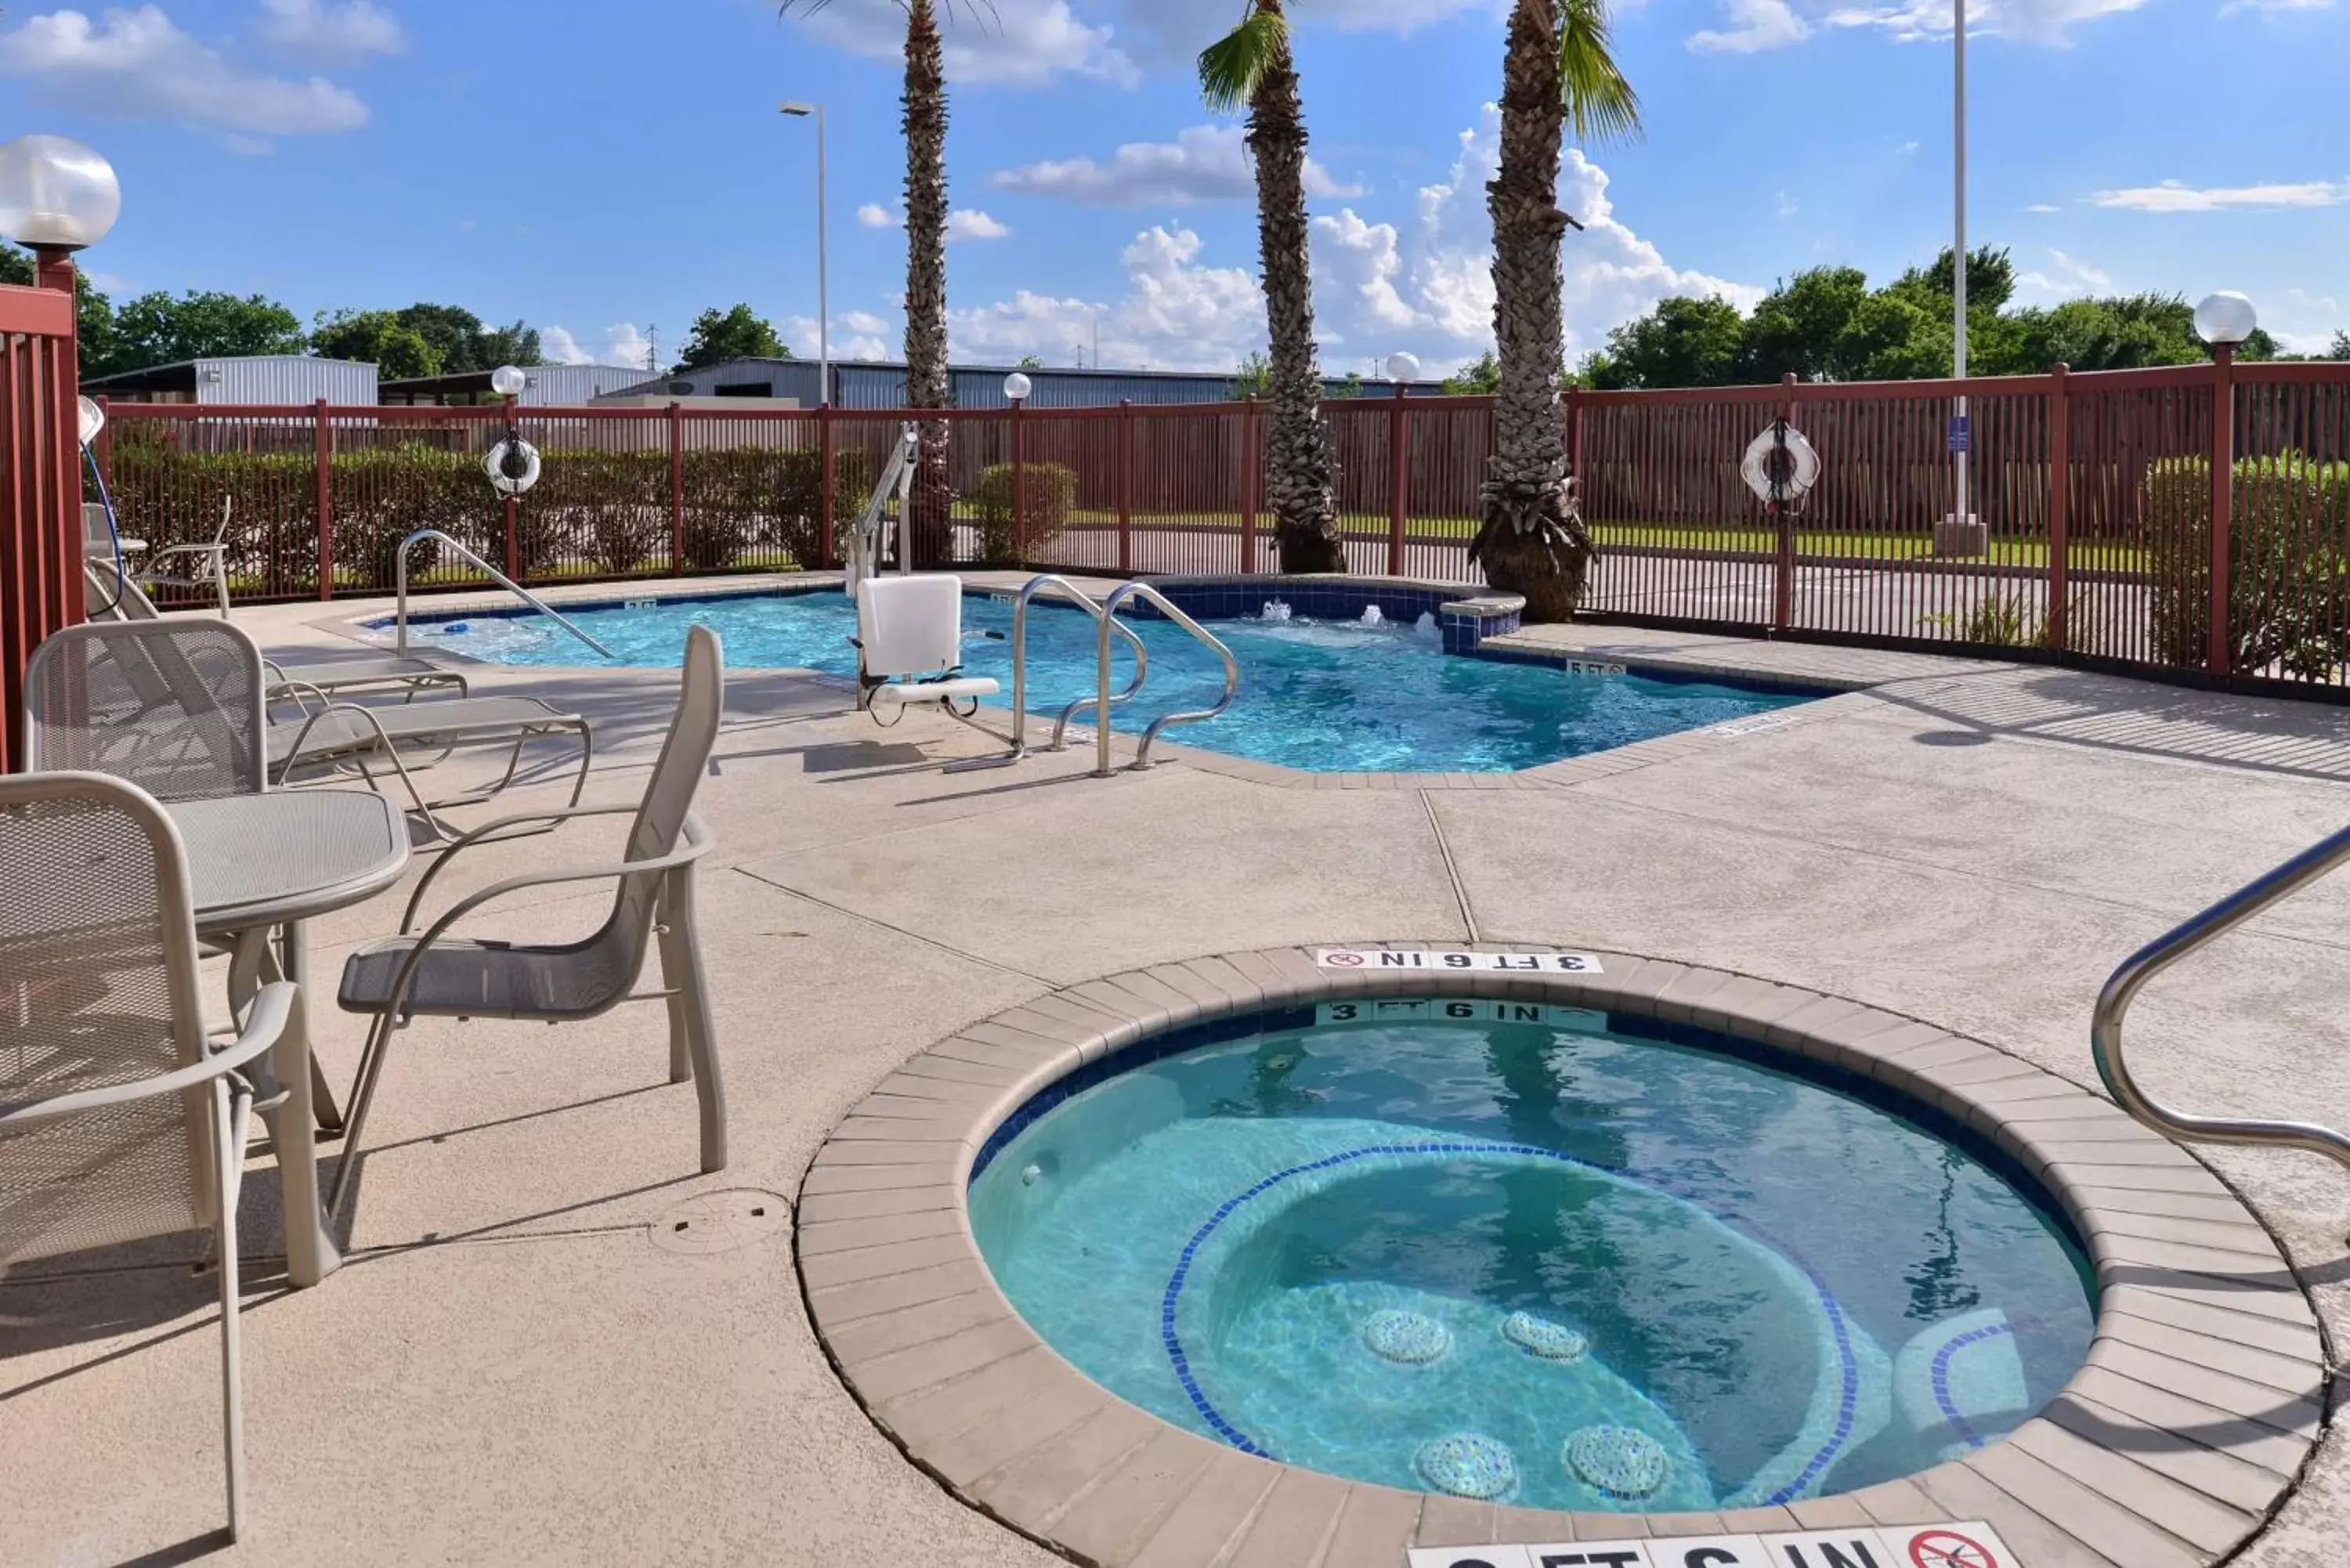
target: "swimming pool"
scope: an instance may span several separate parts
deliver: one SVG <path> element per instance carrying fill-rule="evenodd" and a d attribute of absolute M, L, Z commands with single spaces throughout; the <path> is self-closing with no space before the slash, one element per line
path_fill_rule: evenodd
<path fill-rule="evenodd" d="M 1638 673 L 1595 673 L 1445 654 L 1430 616 L 1405 624 L 1287 617 L 1275 610 L 1210 624 L 1241 659 L 1243 683 L 1232 709 L 1217 720 L 1171 732 L 1169 740 L 1309 771 L 1507 772 L 1781 709 L 1821 693 L 1796 690 L 1767 690 Z M 630 665 L 674 665 L 688 625 L 709 624 L 723 635 L 730 664 L 854 672 L 855 605 L 837 590 L 642 602 L 567 611 Z M 542 617 L 498 612 L 411 621 L 418 641 L 497 663 L 574 666 L 593 656 Z M 1222 666 L 1204 647 L 1166 620 L 1133 621 L 1149 650 L 1152 670 L 1142 695 L 1115 712 L 1118 730 L 1137 732 L 1160 713 L 1210 707 L 1222 691 Z M 1076 610 L 1039 601 L 1030 621 L 1028 693 L 1032 711 L 1049 713 L 1092 690 L 1096 680 L 1095 623 Z M 1009 597 L 972 595 L 965 600 L 966 669 L 1010 683 Z M 1268 582 L 1263 597 L 1280 606 L 1280 585 Z M 1131 664 L 1121 659 L 1118 685 L 1124 686 Z"/>
<path fill-rule="evenodd" d="M 1341 1002 L 1234 1020 L 1144 1043 L 1055 1085 L 1000 1127 L 983 1150 L 967 1194 L 972 1233 L 1000 1287 L 1034 1330 L 1091 1378 L 1166 1420 L 1244 1450 L 1355 1480 L 1534 1507 L 1597 1511 L 1686 1511 L 1788 1502 L 1910 1474 L 1991 1442 L 2052 1397 L 2085 1356 L 2094 1326 L 2089 1272 L 2071 1231 L 1972 1148 L 1937 1136 L 1845 1084 L 1798 1075 L 1725 1039 L 1647 1020 L 1540 1004 L 1453 997 Z"/>

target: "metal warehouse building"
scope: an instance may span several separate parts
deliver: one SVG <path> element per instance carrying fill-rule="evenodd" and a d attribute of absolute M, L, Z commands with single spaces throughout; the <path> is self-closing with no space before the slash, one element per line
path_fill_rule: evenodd
<path fill-rule="evenodd" d="M 89 379 L 81 384 L 85 392 L 130 401 L 242 405 L 284 405 L 314 403 L 322 399 L 336 406 L 376 405 L 380 390 L 377 365 L 291 355 L 202 358 Z"/>
<path fill-rule="evenodd" d="M 1234 379 L 1232 373 L 1033 368 L 1024 369 L 1033 387 L 1025 406 L 1035 409 L 1114 406 L 1118 403 L 1170 404 L 1224 401 L 1232 397 Z M 734 397 L 787 399 L 810 409 L 825 400 L 818 392 L 818 367 L 813 360 L 748 358 L 687 369 L 611 390 L 608 396 L 639 398 Z M 850 361 L 830 366 L 832 404 L 847 409 L 894 409 L 903 406 L 905 367 L 898 362 Z M 1016 366 L 951 366 L 951 405 L 967 410 L 1008 407 L 1003 382 Z M 1411 383 L 1412 395 L 1432 395 L 1440 389 L 1434 380 Z M 1366 389 L 1385 393 L 1388 384 L 1374 381 Z M 1329 377 L 1325 385 L 1335 392 L 1343 383 Z"/>
<path fill-rule="evenodd" d="M 588 364 L 522 367 L 525 388 L 516 400 L 523 406 L 577 407 L 644 380 L 645 368 Z M 380 401 L 389 405 L 469 405 L 501 401 L 491 387 L 492 369 L 483 369 L 386 381 L 380 385 Z"/>

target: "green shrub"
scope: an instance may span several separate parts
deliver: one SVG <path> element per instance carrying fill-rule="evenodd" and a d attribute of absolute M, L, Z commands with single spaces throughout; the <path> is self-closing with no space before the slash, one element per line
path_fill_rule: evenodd
<path fill-rule="evenodd" d="M 2228 624 L 2232 670 L 2241 674 L 2279 673 L 2303 680 L 2329 680 L 2350 655 L 2350 463 L 2318 463 L 2297 452 L 2239 460 L 2232 477 Z M 2205 458 L 2176 458 L 2154 463 L 2141 488 L 2147 548 L 2148 625 L 2156 660 L 2183 667 L 2201 666 L 2208 659 L 2210 626 L 2210 469 Z"/>
<path fill-rule="evenodd" d="M 1076 472 L 1067 465 L 1049 462 L 1026 462 L 1015 484 L 1015 464 L 1005 462 L 985 466 L 971 496 L 980 522 L 983 558 L 988 561 L 1021 562 L 1057 538 L 1065 529 L 1076 495 Z M 1015 528 L 1015 490 L 1019 492 L 1024 525 Z"/>

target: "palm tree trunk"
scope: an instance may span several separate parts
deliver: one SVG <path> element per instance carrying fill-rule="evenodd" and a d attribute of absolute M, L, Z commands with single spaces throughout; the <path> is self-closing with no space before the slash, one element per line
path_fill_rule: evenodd
<path fill-rule="evenodd" d="M 905 309 L 906 408 L 941 409 L 951 406 L 946 308 L 946 231 L 948 206 L 944 155 L 948 116 L 941 36 L 931 0 L 909 0 L 902 123 L 906 145 L 905 219 L 908 260 Z M 914 565 L 925 568 L 951 563 L 951 514 L 953 497 L 947 465 L 948 422 L 930 420 L 920 426 L 919 460 L 911 499 Z"/>
<path fill-rule="evenodd" d="M 1495 326 L 1500 375 L 1495 407 L 1494 452 L 1481 493 L 1482 523 L 1471 552 L 1494 587 L 1525 596 L 1528 621 L 1565 620 L 1580 603 L 1593 546 L 1575 500 L 1558 403 L 1563 349 L 1561 247 L 1569 222 L 1555 200 L 1565 120 L 1559 59 L 1559 15 L 1556 0 L 1515 0 L 1506 39 L 1499 172 L 1487 188 L 1494 234 Z"/>
<path fill-rule="evenodd" d="M 1262 76 L 1250 102 L 1247 141 L 1254 159 L 1259 208 L 1263 285 L 1266 297 L 1271 352 L 1266 388 L 1270 407 L 1264 462 L 1268 506 L 1274 519 L 1280 569 L 1288 573 L 1342 571 L 1347 564 L 1338 534 L 1329 442 L 1318 411 L 1323 389 L 1314 338 L 1308 225 L 1303 181 L 1307 143 L 1297 78 L 1285 38 Z M 1280 12 L 1279 0 L 1257 0 L 1260 12 Z"/>

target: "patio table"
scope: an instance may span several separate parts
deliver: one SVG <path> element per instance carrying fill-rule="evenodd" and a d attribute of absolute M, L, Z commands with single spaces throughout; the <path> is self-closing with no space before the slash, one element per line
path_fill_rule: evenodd
<path fill-rule="evenodd" d="M 411 849 L 404 819 L 384 797 L 367 791 L 321 789 L 270 792 L 182 801 L 166 805 L 185 845 L 198 935 L 226 944 L 231 950 L 230 1001 L 240 1013 L 262 984 L 283 979 L 299 988 L 286 1030 L 269 1056 L 270 1073 L 286 1097 L 268 1116 L 279 1156 L 290 1282 L 298 1288 L 317 1283 L 340 1264 L 321 1205 L 315 1164 L 317 1127 L 340 1126 L 311 1047 L 307 1014 L 310 993 L 305 924 L 308 919 L 366 900 L 396 883 L 407 866 Z"/>

